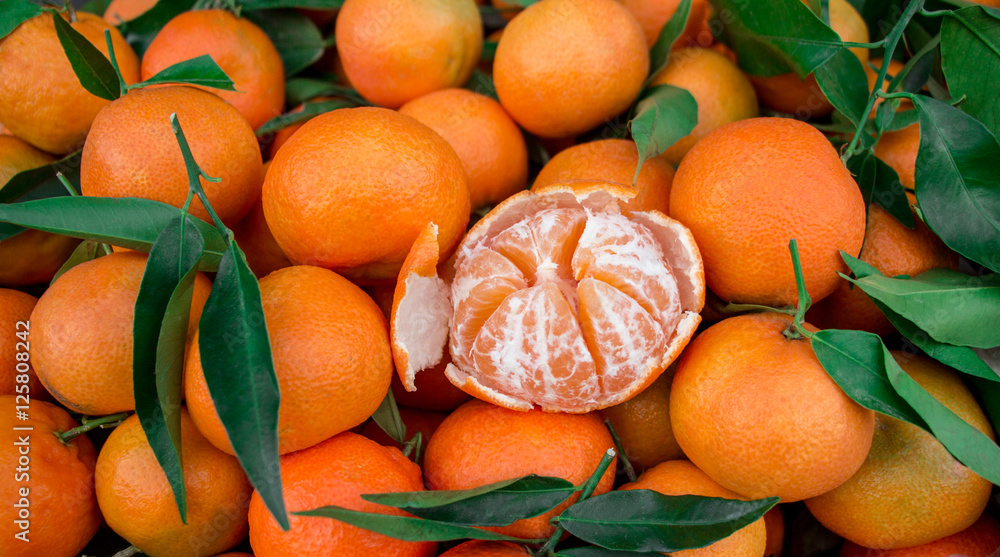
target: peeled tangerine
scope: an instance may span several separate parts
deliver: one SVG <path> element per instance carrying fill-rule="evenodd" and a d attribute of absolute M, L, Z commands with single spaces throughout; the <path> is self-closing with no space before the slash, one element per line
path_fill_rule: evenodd
<path fill-rule="evenodd" d="M 394 296 L 391 333 L 396 366 L 404 387 L 413 391 L 415 374 L 451 357 L 445 373 L 453 384 L 479 398 L 510 409 L 582 413 L 611 406 L 633 397 L 654 381 L 688 343 L 699 323 L 705 292 L 702 260 L 689 229 L 658 211 L 630 211 L 624 206 L 635 194 L 620 186 L 604 182 L 576 183 L 517 193 L 496 207 L 472 228 L 439 277 L 436 226 L 429 225 L 415 243 L 403 265 Z"/>

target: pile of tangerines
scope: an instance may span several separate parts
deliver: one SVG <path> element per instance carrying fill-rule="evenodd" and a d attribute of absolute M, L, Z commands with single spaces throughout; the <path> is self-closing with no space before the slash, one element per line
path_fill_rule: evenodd
<path fill-rule="evenodd" d="M 997 556 L 1000 543 L 993 484 L 965 467 L 926 430 L 859 405 L 827 374 L 801 330 L 846 329 L 872 332 L 901 347 L 894 327 L 867 295 L 844 279 L 844 251 L 890 277 L 960 266 L 960 259 L 920 218 L 912 192 L 921 131 L 917 123 L 881 135 L 874 153 L 898 174 L 916 217 L 912 228 L 866 198 L 836 148 L 846 137 L 821 129 L 835 109 L 811 75 L 749 76 L 711 27 L 720 10 L 703 0 L 553 0 L 485 3 L 472 0 L 345 0 L 339 10 L 300 9 L 336 43 L 309 69 L 332 86 L 302 106 L 287 106 L 283 53 L 260 27 L 225 2 L 176 14 L 138 54 L 118 29 L 153 7 L 153 0 L 113 0 L 101 16 L 69 9 L 32 16 L 0 40 L 0 184 L 79 150 L 79 195 L 156 200 L 229 228 L 256 278 L 280 397 L 277 432 L 283 500 L 290 513 L 329 506 L 401 516 L 406 512 L 361 499 L 361 494 L 469 489 L 532 474 L 584 483 L 611 448 L 618 456 L 592 494 L 645 488 L 662 494 L 749 500 L 779 497 L 781 505 L 720 541 L 673 555 L 742 557 L 823 555 L 904 557 Z M 444 543 L 405 541 L 328 518 L 291 515 L 284 530 L 245 474 L 205 377 L 204 357 L 232 349 L 199 343 L 201 310 L 215 293 L 212 272 L 198 272 L 190 286 L 178 428 L 187 509 L 184 523 L 168 478 L 135 410 L 132 325 L 148 256 L 105 240 L 83 257 L 79 238 L 27 229 L 0 242 L 0 554 L 7 556 L 246 556 L 506 556 L 538 554 L 538 542 L 478 541 Z M 173 65 L 208 53 L 233 82 L 235 92 L 190 84 L 138 87 L 109 102 L 82 86 L 53 20 L 61 17 L 106 56 L 113 45 L 116 69 L 127 86 L 148 79 Z M 647 159 L 623 130 L 639 93 L 660 84 L 683 88 L 697 101 L 697 124 L 684 137 Z M 958 372 L 911 349 L 891 357 L 936 400 L 993 440 L 991 422 Z M 829 24 L 846 43 L 868 43 L 867 23 L 847 0 L 823 2 Z M 490 530 L 524 540 L 547 539 L 577 495 L 547 513 Z M 650 52 L 681 3 L 689 13 L 665 67 L 650 76 Z M 183 127 L 208 203 L 189 198 L 189 171 L 169 119 L 174 114 Z M 814 304 L 798 326 L 790 308 L 801 302 L 788 241 L 796 239 L 802 280 Z M 390 395 L 406 436 L 393 440 L 371 418 Z M 18 479 L 19 446 L 30 432 L 30 479 Z M 857 45 L 853 51 L 873 80 L 881 62 Z M 30 504 L 30 542 L 19 538 L 19 505 Z M 346 99 L 354 106 L 313 115 L 308 105 Z M 254 134 L 271 120 L 292 116 L 277 133 Z"/>

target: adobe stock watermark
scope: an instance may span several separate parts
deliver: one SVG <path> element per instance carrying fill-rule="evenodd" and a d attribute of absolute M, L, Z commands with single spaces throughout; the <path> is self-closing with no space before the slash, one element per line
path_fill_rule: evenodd
<path fill-rule="evenodd" d="M 15 510 L 15 523 L 16 528 L 14 537 L 24 542 L 29 542 L 31 519 L 30 490 L 28 485 L 30 481 L 31 457 L 30 433 L 34 427 L 30 425 L 13 425 L 15 444 L 17 451 L 17 459 L 14 464 L 13 476 L 17 487 L 15 500 L 12 505 Z M 30 416 L 29 353 L 30 345 L 29 341 L 30 321 L 18 321 L 15 325 L 14 338 L 6 340 L 15 343 L 15 410 L 16 424 L 28 421 Z"/>

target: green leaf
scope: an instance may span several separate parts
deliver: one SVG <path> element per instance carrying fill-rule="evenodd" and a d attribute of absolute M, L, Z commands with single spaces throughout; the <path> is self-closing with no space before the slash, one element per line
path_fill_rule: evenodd
<path fill-rule="evenodd" d="M 812 300 L 805 284 L 800 258 L 797 247 L 797 240 L 793 237 L 789 242 L 789 249 L 793 266 L 797 289 L 797 301 L 794 322 L 798 325 L 803 323 L 805 318 L 806 313 L 811 306 Z"/>
<path fill-rule="evenodd" d="M 663 554 L 654 552 L 644 552 L 622 551 L 612 550 L 599 547 L 589 546 L 591 547 L 583 547 L 560 550 L 555 553 L 556 557 L 659 557 Z"/>
<path fill-rule="evenodd" d="M 129 89 L 137 89 L 153 85 L 172 84 L 179 84 L 209 87 L 229 91 L 236 91 L 234 83 L 208 54 L 174 64 L 164 69 L 145 81 L 129 86 Z"/>
<path fill-rule="evenodd" d="M 103 16 L 110 4 L 112 0 L 89 0 L 76 10 L 96 14 L 94 15 Z"/>
<path fill-rule="evenodd" d="M 177 208 L 157 201 L 134 198 L 67 197 L 57 197 L 14 204 L 0 204 L 0 221 L 26 227 L 83 239 L 89 239 L 148 253 L 162 229 L 177 215 Z M 217 229 L 194 217 L 194 222 L 205 240 L 206 249 L 200 265 L 203 270 L 211 271 L 216 269 L 225 249 L 225 243 Z"/>
<path fill-rule="evenodd" d="M 103 251 L 100 247 L 102 243 L 91 240 L 87 240 L 80 243 L 66 261 L 57 271 L 50 282 L 50 284 L 54 284 L 65 272 L 78 265 L 92 260 L 104 255 Z"/>
<path fill-rule="evenodd" d="M 293 513 L 300 516 L 324 517 L 333 519 L 400 540 L 420 542 L 429 541 L 445 541 L 467 539 L 520 542 L 521 543 L 540 543 L 546 540 L 528 540 L 510 537 L 471 527 L 417 518 L 355 511 L 336 506 L 324 506 L 316 509 Z"/>
<path fill-rule="evenodd" d="M 245 256 L 235 242 L 230 242 L 230 247 L 224 254 L 211 292 L 205 305 L 199 325 L 199 348 L 205 379 L 215 407 L 238 459 L 267 507 L 284 530 L 290 528 L 281 487 L 278 436 L 278 412 L 280 397 L 258 283 L 246 262 Z"/>
<path fill-rule="evenodd" d="M 1000 22 L 982 6 L 971 6 L 946 14 L 941 25 L 941 67 L 947 79 L 948 88 L 954 97 L 966 97 L 959 107 L 981 122 L 996 136 L 1000 136 L 1000 105 L 996 97 L 996 84 L 1000 82 Z"/>
<path fill-rule="evenodd" d="M 877 335 L 868 332 L 830 329 L 816 332 L 810 341 L 819 362 L 834 381 L 850 398 L 865 408 L 926 428 L 922 419 L 893 388 L 886 374 L 886 360 L 892 358 Z"/>
<path fill-rule="evenodd" d="M 159 235 L 150 252 L 135 303 L 133 331 L 133 387 L 136 413 L 155 456 L 168 479 L 182 522 L 187 523 L 187 497 L 181 458 L 180 416 L 182 401 L 181 389 L 187 336 L 194 281 L 198 263 L 204 249 L 204 241 L 190 217 L 184 214 L 172 219 Z"/>
<path fill-rule="evenodd" d="M 759 519 L 780 500 L 776 497 L 752 501 L 732 500 L 691 495 L 668 496 L 649 490 L 633 490 L 614 491 L 577 503 L 562 513 L 557 520 L 568 532 L 585 541 L 609 549 L 630 551 L 669 552 L 704 547 L 726 537 Z"/>
<path fill-rule="evenodd" d="M 803 3 L 799 0 L 765 0 L 753 2 L 742 0 L 716 0 L 713 4 L 717 12 L 730 14 L 724 32 L 728 44 L 732 47 L 744 69 L 753 76 L 773 76 L 793 71 L 803 79 L 834 56 L 841 49 L 842 42 L 837 34 Z"/>
<path fill-rule="evenodd" d="M 531 475 L 467 490 L 455 491 L 430 491 L 361 495 L 365 500 L 402 509 L 419 517 L 454 524 L 473 526 L 505 526 L 521 519 L 535 517 L 551 510 L 568 499 L 578 489 L 571 482 L 558 478 Z"/>
<path fill-rule="evenodd" d="M 150 43 L 159 32 L 171 19 L 192 8 L 196 0 L 159 0 L 153 7 L 129 22 L 121 23 L 120 28 L 126 39 L 141 59 Z"/>
<path fill-rule="evenodd" d="M 286 81 L 286 100 L 288 104 L 294 106 L 321 96 L 334 96 L 341 97 L 363 106 L 370 105 L 355 90 L 347 86 L 338 84 L 325 80 L 310 78 L 297 77 Z"/>
<path fill-rule="evenodd" d="M 905 190 L 900 181 L 897 173 L 883 161 L 875 156 L 870 149 L 858 155 L 850 158 L 845 165 L 853 175 L 862 193 L 866 208 L 866 215 L 870 204 L 874 201 L 902 224 L 911 229 L 916 225 Z"/>
<path fill-rule="evenodd" d="M 650 49 L 650 72 L 646 81 L 647 85 L 668 63 L 670 54 L 674 44 L 684 31 L 690 14 L 691 0 L 682 0 L 677 5 L 674 13 L 668 21 L 661 29 L 657 39 Z"/>
<path fill-rule="evenodd" d="M 649 159 L 662 153 L 668 148 L 689 134 L 698 123 L 698 109 L 697 102 L 688 90 L 670 85 L 660 85 L 651 89 L 648 95 L 636 104 L 636 115 L 628 122 L 628 128 L 637 147 L 639 155 L 639 161 L 633 181 L 638 180 L 639 172 L 644 162 Z"/>
<path fill-rule="evenodd" d="M 1000 431 L 1000 387 L 997 383 L 973 377 L 970 380 L 970 386 L 993 427 L 994 431 Z"/>
<path fill-rule="evenodd" d="M 495 100 L 499 100 L 492 77 L 476 67 L 473 71 L 472 75 L 466 84 L 465 89 L 487 96 Z"/>
<path fill-rule="evenodd" d="M 948 269 L 933 269 L 913 278 L 889 278 L 878 273 L 857 279 L 848 279 L 872 298 L 919 327 L 937 341 L 954 345 L 987 348 L 1000 346 L 1000 328 L 982 326 L 995 320 L 1000 313 L 1000 275 L 993 274 L 980 277 L 975 277 Z"/>
<path fill-rule="evenodd" d="M 58 14 L 54 14 L 53 18 L 57 37 L 81 85 L 90 93 L 105 100 L 113 101 L 120 96 L 120 90 L 118 76 L 108 58 L 95 46 L 68 23 Z"/>
<path fill-rule="evenodd" d="M 911 377 L 891 357 L 886 359 L 886 368 L 889 380 L 896 391 L 908 402 L 927 424 L 928 428 L 942 445 L 958 460 L 968 468 L 980 476 L 995 484 L 1000 485 L 1000 447 L 983 433 L 966 422 L 936 399 Z"/>
<path fill-rule="evenodd" d="M 917 95 L 912 98 L 919 111 L 920 140 L 915 169 L 915 187 L 918 203 L 929 226 L 950 248 L 994 271 L 1000 271 L 1000 181 L 996 180 L 1000 172 L 1000 144 L 983 124 L 958 109 L 929 97 Z"/>
<path fill-rule="evenodd" d="M 0 12 L 0 39 L 2 39 L 12 32 L 20 25 L 26 21 L 42 14 L 42 10 L 39 5 L 27 0 L 4 0 Z"/>
<path fill-rule="evenodd" d="M 266 10 L 246 12 L 245 16 L 263 29 L 275 45 L 282 59 L 286 76 L 295 75 L 310 66 L 322 57 L 325 47 L 323 36 L 315 24 L 306 16 L 296 10 Z"/>
<path fill-rule="evenodd" d="M 266 9 L 287 8 L 328 9 L 338 9 L 343 6 L 344 0 L 242 0 L 240 3 L 244 11 L 262 10 Z"/>
<path fill-rule="evenodd" d="M 399 412 L 398 407 L 391 389 L 371 417 L 382 430 L 393 440 L 401 444 L 406 444 L 406 429 Z"/>
<path fill-rule="evenodd" d="M 10 203 L 16 201 L 23 201 L 68 195 L 67 191 L 57 179 L 56 174 L 60 172 L 72 181 L 78 181 L 78 174 L 83 151 L 77 151 L 47 165 L 23 171 L 16 174 L 5 184 L 0 186 L 0 203 Z M 37 192 L 40 188 L 44 192 Z"/>
<path fill-rule="evenodd" d="M 487 40 L 484 43 L 480 59 L 483 61 L 491 62 L 495 59 L 495 54 L 498 43 L 498 41 L 491 41 Z"/>
<path fill-rule="evenodd" d="M 308 102 L 303 105 L 302 109 L 280 115 L 264 123 L 255 133 L 259 137 L 274 133 L 289 126 L 306 121 L 318 115 L 342 108 L 353 107 L 357 105 L 352 102 L 340 99 L 333 100 L 314 102 Z"/>
<path fill-rule="evenodd" d="M 848 48 L 841 48 L 836 54 L 815 70 L 814 74 L 818 84 L 824 95 L 834 107 L 856 125 L 866 120 L 867 115 L 865 111 L 869 94 L 867 76 L 860 61 Z"/>

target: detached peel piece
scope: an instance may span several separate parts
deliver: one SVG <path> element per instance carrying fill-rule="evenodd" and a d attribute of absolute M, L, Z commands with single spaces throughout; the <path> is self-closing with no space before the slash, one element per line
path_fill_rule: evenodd
<path fill-rule="evenodd" d="M 450 357 L 445 373 L 450 382 L 477 398 L 511 409 L 583 413 L 625 402 L 654 381 L 676 358 L 697 329 L 705 297 L 704 271 L 700 254 L 688 228 L 657 211 L 632 212 L 626 205 L 635 193 L 610 182 L 577 182 L 518 193 L 499 205 L 475 225 L 460 245 L 447 283 L 436 274 L 439 259 L 433 225 L 429 225 L 410 251 L 396 286 L 392 323 L 392 338 L 397 370 L 409 390 L 417 372 L 437 366 Z"/>

